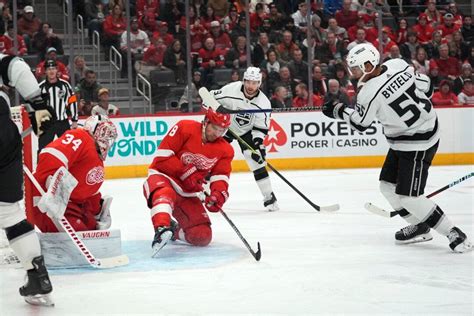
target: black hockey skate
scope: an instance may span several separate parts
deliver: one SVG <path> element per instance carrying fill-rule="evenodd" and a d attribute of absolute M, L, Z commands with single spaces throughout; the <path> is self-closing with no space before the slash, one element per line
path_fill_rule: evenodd
<path fill-rule="evenodd" d="M 278 206 L 276 197 L 273 192 L 272 192 L 269 198 L 265 200 L 264 201 L 264 206 L 267 210 L 271 212 L 273 211 L 277 211 L 279 210 L 279 206 Z"/>
<path fill-rule="evenodd" d="M 27 279 L 26 284 L 19 289 L 20 295 L 23 296 L 26 302 L 33 305 L 54 306 L 54 304 L 51 299 L 49 295 L 52 291 L 52 285 L 50 281 L 48 273 L 45 266 L 43 256 L 39 256 L 32 259 L 32 264 L 34 268 L 27 271 Z"/>
<path fill-rule="evenodd" d="M 466 235 L 459 228 L 455 227 L 453 227 L 449 233 L 447 237 L 448 237 L 450 243 L 449 246 L 452 250 L 453 251 L 458 253 L 462 253 L 469 250 L 472 250 L 472 243 L 468 240 Z"/>
<path fill-rule="evenodd" d="M 430 233 L 430 227 L 425 223 L 420 223 L 416 225 L 410 225 L 401 229 L 395 233 L 395 240 L 396 244 L 406 244 L 422 242 L 429 241 L 433 239 L 432 235 Z"/>
<path fill-rule="evenodd" d="M 177 228 L 177 223 L 173 221 L 172 221 L 170 226 L 160 226 L 156 228 L 154 238 L 152 244 L 152 257 L 156 257 L 156 256 L 161 249 L 171 240 L 177 240 L 174 236 L 175 229 Z"/>

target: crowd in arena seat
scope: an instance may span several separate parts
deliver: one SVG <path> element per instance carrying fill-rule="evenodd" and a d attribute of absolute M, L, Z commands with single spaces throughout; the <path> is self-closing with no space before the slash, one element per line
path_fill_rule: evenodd
<path fill-rule="evenodd" d="M 130 29 L 130 47 L 127 46 L 125 9 L 123 0 L 77 0 L 74 6 L 76 13 L 83 16 L 90 41 L 94 32 L 99 32 L 106 60 L 112 46 L 122 53 L 122 76 L 127 77 L 127 49 L 132 53 L 133 76 L 140 74 L 149 80 L 160 78 L 160 73 L 174 75 L 175 86 L 182 88 L 176 98 L 177 107 L 183 111 L 187 110 L 190 101 L 194 104 L 189 109 L 198 110 L 194 103 L 199 101 L 196 91 L 201 85 L 213 90 L 232 80 L 239 80 L 241 74 L 248 64 L 261 68 L 264 79 L 261 89 L 272 101 L 274 107 L 302 107 L 310 103 L 319 107 L 325 100 L 334 99 L 353 105 L 356 98 L 356 83 L 351 78 L 345 60 L 348 50 L 360 43 L 371 43 L 381 48 L 382 60 L 402 58 L 420 72 L 429 76 L 437 89 L 433 101 L 435 105 L 474 105 L 473 77 L 472 68 L 474 61 L 474 31 L 470 10 L 459 10 L 455 1 L 403 1 L 403 13 L 398 5 L 389 0 L 334 0 L 312 1 L 309 7 L 305 1 L 251 0 L 248 18 L 245 9 L 245 0 L 200 0 L 190 1 L 189 13 L 185 12 L 184 0 L 143 0 L 129 1 L 131 12 Z M 59 74 L 67 80 L 73 75 L 77 84 L 76 91 L 84 95 L 88 85 L 87 76 L 92 74 L 81 56 L 75 56 L 74 65 L 62 65 L 58 57 L 64 54 L 61 38 L 53 32 L 54 26 L 35 17 L 34 8 L 27 0 L 18 15 L 18 35 L 13 32 L 11 7 L 7 1 L 0 1 L 3 5 L 0 17 L 0 51 L 12 54 L 12 39 L 17 35 L 18 55 L 38 55 L 36 74 L 39 80 L 44 73 L 40 64 L 46 59 L 58 59 Z M 83 102 L 99 103 L 98 91 L 103 87 L 95 87 L 94 97 Z M 186 20 L 190 22 L 190 47 L 186 47 Z M 191 87 L 187 81 L 187 67 L 191 67 Z M 382 14 L 383 26 L 379 33 L 377 19 Z M 187 99 L 187 90 L 191 92 L 192 101 Z M 247 38 L 247 24 L 250 28 L 250 37 Z M 309 53 L 314 57 L 308 62 Z M 192 62 L 188 66 L 188 56 Z M 309 25 L 306 18 L 309 12 Z M 186 97 L 182 97 L 184 88 Z"/>

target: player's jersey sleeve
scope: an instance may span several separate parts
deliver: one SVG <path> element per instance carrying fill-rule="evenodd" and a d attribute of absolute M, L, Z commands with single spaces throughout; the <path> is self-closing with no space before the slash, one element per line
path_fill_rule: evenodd
<path fill-rule="evenodd" d="M 417 73 L 415 73 L 415 81 L 416 87 L 417 89 L 425 94 L 427 98 L 431 98 L 433 94 L 434 86 L 431 81 L 431 79 L 427 76 L 423 74 Z"/>
<path fill-rule="evenodd" d="M 223 155 L 212 169 L 210 173 L 210 189 L 213 190 L 224 191 L 228 192 L 229 181 L 231 170 L 231 163 L 234 156 L 234 151 L 231 145 L 224 140 L 221 141 L 222 145 Z"/>
<path fill-rule="evenodd" d="M 346 107 L 343 113 L 343 120 L 347 122 L 351 127 L 353 129 L 361 132 L 367 129 L 372 123 L 376 117 L 377 112 L 380 106 L 379 102 L 377 102 L 377 98 L 373 98 L 373 93 L 371 93 L 371 86 L 369 81 L 367 84 L 362 87 L 357 96 L 357 101 L 354 109 Z"/>
<path fill-rule="evenodd" d="M 241 95 L 241 90 L 242 84 L 239 84 L 239 82 L 234 82 L 236 83 L 231 83 L 224 86 L 220 89 L 216 90 L 211 90 L 210 92 L 213 97 L 223 106 L 228 109 L 234 110 L 238 108 L 239 103 L 242 103 L 243 107 L 244 103 L 239 96 Z M 241 102 L 235 102 L 240 101 Z"/>
<path fill-rule="evenodd" d="M 181 170 L 185 167 L 177 155 L 189 137 L 188 126 L 188 121 L 184 120 L 179 122 L 171 128 L 167 135 L 165 136 L 156 152 L 156 154 L 150 168 L 161 171 L 170 176 L 177 178 L 179 178 Z"/>
<path fill-rule="evenodd" d="M 90 155 L 98 155 L 98 153 L 94 150 L 95 148 L 92 137 L 84 129 L 77 129 L 75 130 L 70 130 L 44 148 L 39 155 L 38 165 L 36 169 L 35 176 L 42 187 L 46 190 L 47 179 L 55 173 L 57 169 L 63 166 L 69 170 L 74 164 L 81 163 L 79 159 L 86 159 Z"/>

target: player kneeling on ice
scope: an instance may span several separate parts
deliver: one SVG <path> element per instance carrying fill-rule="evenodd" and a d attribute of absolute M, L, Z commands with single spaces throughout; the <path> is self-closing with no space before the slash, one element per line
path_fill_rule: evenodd
<path fill-rule="evenodd" d="M 432 240 L 430 232 L 431 227 L 449 239 L 449 246 L 455 252 L 463 252 L 473 247 L 463 232 L 451 222 L 438 205 L 423 195 L 429 168 L 438 148 L 439 140 L 439 131 L 437 115 L 430 100 L 433 89 L 430 80 L 427 76 L 415 73 L 413 67 L 401 59 L 392 59 L 379 66 L 380 55 L 376 48 L 370 44 L 359 44 L 350 50 L 347 61 L 352 73 L 359 81 L 356 108 L 352 109 L 343 103 L 329 102 L 324 105 L 323 112 L 328 117 L 344 120 L 355 130 L 361 132 L 368 128 L 375 119 L 379 120 L 390 147 L 380 174 L 380 190 L 391 205 L 410 225 L 402 229 L 395 234 L 396 243 L 403 244 Z"/>
<path fill-rule="evenodd" d="M 71 224 L 76 231 L 96 230 L 107 229 L 111 224 L 110 210 L 111 196 L 102 196 L 99 191 L 104 180 L 104 161 L 110 148 L 113 144 L 117 136 L 116 127 L 108 117 L 101 115 L 87 117 L 83 128 L 67 131 L 60 137 L 45 147 L 40 153 L 35 177 L 43 189 L 48 192 L 42 197 L 39 192 L 35 190 L 33 200 L 35 206 L 32 211 L 31 222 L 43 232 L 58 232 L 58 226 L 54 223 L 64 216 Z M 61 168 L 67 169 L 67 174 L 73 183 L 69 197 L 65 198 L 67 202 L 66 208 L 55 207 L 53 199 L 48 199 L 50 193 L 58 184 L 57 172 Z M 68 186 L 66 181 L 58 185 Z"/>
<path fill-rule="evenodd" d="M 171 240 L 179 239 L 196 246 L 206 246 L 211 242 L 212 236 L 211 223 L 202 202 L 198 196 L 202 194 L 204 181 L 209 176 L 210 186 L 210 194 L 205 198 L 204 205 L 209 212 L 219 212 L 228 197 L 228 184 L 231 171 L 231 163 L 234 154 L 232 146 L 222 137 L 230 126 L 230 114 L 216 113 L 213 109 L 208 109 L 202 123 L 190 120 L 182 120 L 173 127 L 164 138 L 156 152 L 156 156 L 149 168 L 148 177 L 143 186 L 144 194 L 151 212 L 151 218 L 155 233 L 152 244 L 153 256 Z"/>

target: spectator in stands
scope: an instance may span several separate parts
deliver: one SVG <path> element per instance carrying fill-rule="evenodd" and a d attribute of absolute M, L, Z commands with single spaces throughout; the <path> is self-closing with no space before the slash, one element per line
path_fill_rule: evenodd
<path fill-rule="evenodd" d="M 250 14 L 250 27 L 252 31 L 252 32 L 256 32 L 263 24 L 264 19 L 266 19 L 267 15 L 265 11 L 265 7 L 264 3 L 257 3 L 256 6 L 256 11 Z"/>
<path fill-rule="evenodd" d="M 226 0 L 208 0 L 207 5 L 209 7 L 211 7 L 214 12 L 215 16 L 222 18 L 228 14 L 228 12 L 230 5 L 228 1 Z"/>
<path fill-rule="evenodd" d="M 114 105 L 109 103 L 109 90 L 106 88 L 101 88 L 98 92 L 98 96 L 99 100 L 97 104 L 92 108 L 91 115 L 106 115 L 110 117 L 111 116 L 119 115 L 120 113 L 119 109 L 118 107 Z"/>
<path fill-rule="evenodd" d="M 308 7 L 306 2 L 300 2 L 298 5 L 298 10 L 290 16 L 293 18 L 293 19 L 295 26 L 305 35 L 308 27 L 307 22 Z M 345 1 L 349 1 L 351 0 L 347 0 Z"/>
<path fill-rule="evenodd" d="M 230 34 L 230 36 L 231 42 L 235 44 L 237 40 L 238 37 L 243 36 L 245 39 L 246 35 L 246 24 L 247 22 L 245 14 L 240 14 L 239 17 L 237 25 L 235 25 Z"/>
<path fill-rule="evenodd" d="M 300 49 L 299 48 L 293 40 L 293 34 L 289 31 L 287 30 L 283 32 L 283 38 L 281 43 L 276 48 L 279 54 L 281 60 L 285 62 L 289 62 L 290 61 L 294 51 L 298 49 Z"/>
<path fill-rule="evenodd" d="M 320 66 L 316 65 L 313 68 L 312 78 L 313 88 L 313 93 L 322 96 L 324 96 L 327 92 L 326 78 L 325 77 Z"/>
<path fill-rule="evenodd" d="M 473 43 L 474 41 L 474 28 L 472 25 L 472 17 L 468 15 L 467 14 L 464 18 L 463 23 L 461 30 L 464 41 L 465 41 L 468 43 Z"/>
<path fill-rule="evenodd" d="M 153 33 L 153 37 L 155 37 L 162 38 L 166 46 L 167 44 L 168 48 L 175 40 L 174 36 L 168 32 L 169 28 L 168 27 L 168 23 L 164 21 L 159 21 L 158 24 L 158 31 Z"/>
<path fill-rule="evenodd" d="M 272 87 L 272 83 L 279 80 L 279 72 L 281 65 L 281 64 L 278 58 L 278 53 L 273 49 L 271 49 L 267 51 L 265 60 L 263 60 L 259 67 L 266 70 L 268 74 L 268 80 L 270 84 Z"/>
<path fill-rule="evenodd" d="M 28 50 L 30 52 L 32 48 L 32 42 L 34 34 L 40 29 L 42 24 L 40 19 L 34 15 L 34 11 L 33 7 L 28 5 L 24 7 L 22 16 L 18 20 L 18 34 L 23 36 Z"/>
<path fill-rule="evenodd" d="M 84 103 L 98 102 L 99 100 L 98 92 L 103 87 L 97 82 L 96 73 L 90 69 L 86 71 L 85 78 L 80 81 L 76 86 L 76 93 L 77 97 L 80 101 L 80 105 Z"/>
<path fill-rule="evenodd" d="M 269 43 L 269 38 L 267 33 L 260 33 L 259 35 L 259 39 L 257 43 L 254 47 L 253 50 L 252 63 L 257 66 L 261 65 L 263 61 L 267 58 L 267 53 L 270 49 L 274 49 L 274 46 Z"/>
<path fill-rule="evenodd" d="M 210 32 L 209 36 L 213 38 L 216 48 L 217 48 L 226 52 L 232 45 L 232 43 L 228 34 L 227 33 L 222 31 L 220 22 L 218 21 L 212 21 L 210 24 Z"/>
<path fill-rule="evenodd" d="M 295 93 L 294 92 L 295 87 L 298 83 L 291 78 L 291 74 L 287 66 L 282 66 L 280 67 L 279 76 L 279 80 L 273 83 L 273 85 L 272 90 L 275 91 L 276 87 L 280 86 L 284 86 L 288 91 L 288 98 L 292 99 Z"/>
<path fill-rule="evenodd" d="M 204 86 L 210 88 L 213 82 L 213 75 L 214 69 L 223 68 L 224 66 L 224 51 L 216 47 L 213 38 L 209 37 L 204 41 L 204 47 L 199 50 L 198 64 L 199 70 L 204 78 L 203 82 Z"/>
<path fill-rule="evenodd" d="M 95 30 L 100 34 L 102 34 L 102 25 L 104 21 L 106 15 L 108 11 L 108 7 L 102 3 L 102 0 L 88 0 L 85 5 L 85 23 L 88 29 L 89 44 L 92 44 L 92 35 Z"/>
<path fill-rule="evenodd" d="M 417 51 L 417 50 L 420 46 L 420 43 L 418 42 L 417 35 L 415 32 L 410 31 L 407 35 L 407 41 L 401 45 L 400 46 L 399 45 L 401 54 L 405 60 L 410 60 L 415 59 Z"/>
<path fill-rule="evenodd" d="M 304 83 L 298 83 L 295 88 L 295 93 L 297 95 L 293 98 L 292 105 L 293 108 L 297 108 L 313 106 L 322 106 L 323 102 L 323 100 L 320 96 L 316 94 L 312 94 L 312 105 L 310 104 L 309 93 L 307 85 Z"/>
<path fill-rule="evenodd" d="M 352 42 L 356 40 L 357 36 L 357 31 L 362 30 L 364 30 L 364 37 L 365 35 L 365 20 L 363 16 L 364 15 L 358 15 L 358 17 L 355 24 L 354 24 L 347 29 L 347 33 L 349 37 L 350 42 Z"/>
<path fill-rule="evenodd" d="M 13 16 L 11 15 L 10 8 L 9 4 L 5 4 L 2 9 L 0 16 L 0 34 L 4 34 L 7 30 L 8 25 L 9 23 L 13 23 Z"/>
<path fill-rule="evenodd" d="M 428 58 L 432 59 L 435 58 L 439 58 L 439 48 L 441 45 L 446 43 L 446 41 L 442 39 L 441 32 L 439 31 L 435 31 L 432 35 L 432 39 L 428 44 L 424 45 L 424 47 L 427 53 L 428 57 Z"/>
<path fill-rule="evenodd" d="M 406 19 L 400 19 L 396 33 L 396 42 L 398 45 L 402 45 L 403 44 L 407 41 L 408 33 L 408 27 Z M 416 33 L 414 33 L 415 35 L 416 37 Z"/>
<path fill-rule="evenodd" d="M 73 73 L 74 74 L 75 82 L 79 83 L 84 77 L 85 79 L 86 71 L 90 69 L 86 66 L 85 60 L 83 56 L 77 55 L 74 59 L 74 69 L 71 69 L 71 67 L 69 67 L 69 73 Z"/>
<path fill-rule="evenodd" d="M 279 30 L 283 29 L 283 28 L 285 24 L 285 19 L 284 14 L 280 11 L 275 3 L 270 3 L 269 6 L 269 13 L 268 18 L 269 18 L 272 29 Z"/>
<path fill-rule="evenodd" d="M 442 80 L 440 83 L 439 87 L 439 91 L 435 92 L 432 97 L 431 100 L 434 106 L 447 106 L 458 105 L 458 99 L 456 95 L 452 92 L 451 87 L 451 83 L 447 80 Z"/>
<path fill-rule="evenodd" d="M 356 33 L 356 37 L 354 41 L 350 42 L 347 47 L 347 51 L 348 49 L 349 51 L 354 47 L 359 44 L 365 43 L 369 43 L 366 39 L 366 34 L 365 30 L 361 28 L 362 29 L 357 29 Z"/>
<path fill-rule="evenodd" d="M 315 53 L 315 52 L 317 45 L 315 38 L 311 35 L 310 36 L 310 37 L 303 40 L 300 45 L 300 48 L 303 54 L 303 60 L 307 62 L 308 62 L 308 52 L 312 52 L 311 63 L 313 65 L 318 64 L 318 61 L 314 59 Z"/>
<path fill-rule="evenodd" d="M 210 23 L 213 21 L 217 20 L 216 16 L 215 16 L 213 8 L 209 6 L 202 6 L 201 9 L 201 14 L 200 19 L 201 23 L 205 28 L 209 30 L 210 28 Z"/>
<path fill-rule="evenodd" d="M 132 17 L 130 23 L 130 47 L 127 46 L 127 33 L 126 31 L 122 33 L 121 38 L 120 48 L 122 53 L 122 77 L 127 77 L 128 64 L 127 59 L 127 50 L 131 51 L 132 65 L 134 65 L 136 61 L 143 59 L 143 53 L 148 49 L 150 45 L 150 41 L 147 34 L 142 30 L 138 29 L 138 20 L 136 17 Z"/>
<path fill-rule="evenodd" d="M 391 39 L 391 31 L 389 27 L 385 26 L 384 26 L 382 30 L 382 41 L 381 41 L 383 52 L 382 56 L 385 58 L 389 55 L 391 47 L 397 44 Z M 378 38 L 374 41 L 373 45 L 378 48 L 380 44 Z"/>
<path fill-rule="evenodd" d="M 358 18 L 358 14 L 357 11 L 355 11 L 351 10 L 351 0 L 343 0 L 342 4 L 342 8 L 336 12 L 335 17 L 336 20 L 338 25 L 346 29 L 356 24 Z"/>
<path fill-rule="evenodd" d="M 462 35 L 460 31 L 455 31 L 452 35 L 452 40 L 448 42 L 449 50 L 450 52 L 450 56 L 452 56 L 456 58 L 461 61 L 465 61 L 468 57 L 470 52 L 470 48 L 468 44 L 464 41 L 463 40 Z"/>
<path fill-rule="evenodd" d="M 391 59 L 403 59 L 409 63 L 411 62 L 411 59 L 407 59 L 402 56 L 400 52 L 400 48 L 396 45 L 393 45 L 390 49 L 389 53 L 388 53 L 387 57 L 384 58 L 384 62 Z"/>
<path fill-rule="evenodd" d="M 422 47 L 418 47 L 415 59 L 412 59 L 412 63 L 416 71 L 421 74 L 429 75 L 429 62 L 425 49 Z"/>
<path fill-rule="evenodd" d="M 294 50 L 292 55 L 292 59 L 287 65 L 293 79 L 297 82 L 307 82 L 308 74 L 308 66 L 307 62 L 303 60 L 303 54 L 301 50 L 299 49 L 295 49 L 297 50 Z"/>
<path fill-rule="evenodd" d="M 229 32 L 233 30 L 233 29 L 237 24 L 239 19 L 239 15 L 235 6 L 233 5 L 231 5 L 229 11 L 228 15 L 227 15 L 222 19 L 222 23 L 226 32 Z"/>
<path fill-rule="evenodd" d="M 444 16 L 443 23 L 438 26 L 437 30 L 441 31 L 442 36 L 443 38 L 447 38 L 451 36 L 454 32 L 460 29 L 460 25 L 454 24 L 454 18 L 453 14 L 447 12 Z"/>
<path fill-rule="evenodd" d="M 150 10 L 151 11 L 146 11 L 145 13 L 138 17 L 139 29 L 140 29 L 146 32 L 149 38 L 151 39 L 153 35 L 153 33 L 158 31 L 158 24 L 156 20 L 157 16 L 154 12 Z M 192 14 L 190 8 L 190 15 Z"/>
<path fill-rule="evenodd" d="M 458 100 L 460 105 L 463 105 L 474 106 L 474 92 L 473 81 L 470 79 L 466 79 L 464 82 L 462 91 L 458 94 Z"/>
<path fill-rule="evenodd" d="M 233 82 L 240 81 L 240 75 L 238 70 L 237 69 L 233 69 L 230 76 L 230 82 Z"/>
<path fill-rule="evenodd" d="M 174 72 L 177 83 L 181 84 L 185 83 L 186 77 L 186 53 L 181 44 L 180 40 L 174 40 L 171 45 L 165 52 L 163 63 L 164 66 L 170 69 Z"/>
<path fill-rule="evenodd" d="M 160 1 L 158 0 L 137 0 L 136 7 L 136 12 L 139 19 L 143 16 L 147 14 L 152 14 L 156 17 L 158 17 L 160 13 Z"/>
<path fill-rule="evenodd" d="M 119 5 L 115 5 L 112 10 L 111 14 L 106 17 L 102 25 L 103 29 L 103 38 L 102 43 L 104 46 L 105 59 L 108 60 L 110 48 L 113 46 L 118 50 L 120 46 L 120 39 L 123 32 L 126 31 L 126 21 L 123 15 L 123 8 Z"/>
<path fill-rule="evenodd" d="M 473 74 L 472 71 L 472 66 L 468 63 L 463 63 L 461 69 L 461 74 L 454 80 L 453 87 L 453 91 L 456 95 L 460 93 L 464 85 L 464 81 L 468 79 L 473 80 L 474 80 Z"/>
<path fill-rule="evenodd" d="M 427 15 L 427 19 L 428 23 L 435 27 L 440 24 L 442 20 L 442 16 L 440 12 L 437 10 L 436 5 L 436 0 L 428 0 L 427 3 L 427 8 L 426 8 L 424 13 Z"/>
<path fill-rule="evenodd" d="M 180 18 L 184 15 L 185 11 L 185 7 L 183 2 L 176 0 L 166 0 L 166 2 L 163 11 L 161 15 L 162 20 L 168 23 L 168 25 L 173 26 L 170 33 L 174 34 L 176 30 L 175 31 L 174 25 L 182 19 Z"/>
<path fill-rule="evenodd" d="M 328 21 L 328 26 L 327 31 L 328 33 L 332 32 L 334 34 L 341 40 L 347 37 L 347 32 L 345 28 L 339 26 L 337 20 L 334 18 L 330 18 Z"/>
<path fill-rule="evenodd" d="M 322 46 L 316 47 L 315 54 L 314 58 L 320 63 L 328 65 L 337 63 L 335 62 L 340 60 L 347 54 L 347 50 L 344 47 L 343 41 L 339 40 L 333 32 L 328 32 L 326 41 Z"/>
<path fill-rule="evenodd" d="M 283 86 L 278 86 L 277 88 L 276 86 L 274 93 L 270 100 L 272 109 L 273 108 L 288 108 L 292 107 L 292 101 L 288 96 L 288 90 Z"/>
<path fill-rule="evenodd" d="M 62 55 L 64 54 L 64 52 L 61 39 L 54 33 L 52 29 L 50 23 L 44 22 L 41 26 L 40 30 L 34 35 L 32 44 L 34 48 L 38 53 L 40 59 L 44 59 L 47 49 L 53 47 L 56 49 L 57 54 Z"/>
<path fill-rule="evenodd" d="M 225 57 L 225 66 L 228 68 L 245 68 L 247 64 L 247 58 L 251 57 L 247 55 L 246 42 L 246 38 L 243 36 L 239 36 L 236 41 L 235 46 L 228 51 Z"/>
<path fill-rule="evenodd" d="M 346 93 L 343 92 L 340 88 L 339 81 L 335 79 L 330 79 L 328 82 L 328 90 L 325 96 L 324 97 L 324 103 L 332 101 L 335 102 L 335 101 L 340 102 L 344 104 L 351 104 L 349 98 Z"/>
<path fill-rule="evenodd" d="M 182 113 L 183 112 L 199 112 L 201 109 L 201 105 L 202 101 L 199 95 L 198 91 L 202 86 L 201 77 L 201 72 L 197 71 L 194 71 L 190 90 L 187 84 L 185 88 L 183 94 L 179 100 L 178 105 Z M 189 108 L 188 91 L 192 99 L 191 109 Z"/>
<path fill-rule="evenodd" d="M 147 78 L 150 78 L 150 72 L 154 70 L 161 70 L 163 67 L 163 63 L 165 52 L 167 47 L 164 43 L 163 39 L 158 37 L 152 37 L 152 44 L 148 50 L 144 54 L 143 60 L 139 61 L 135 64 L 135 68 L 137 72 L 141 74 Z"/>
<path fill-rule="evenodd" d="M 461 14 L 459 14 L 457 4 L 453 1 L 448 4 L 447 12 L 451 13 L 453 16 L 453 22 L 460 27 L 462 26 L 463 22 L 463 18 Z"/>
<path fill-rule="evenodd" d="M 339 88 L 344 94 L 348 96 L 350 101 L 355 95 L 355 89 L 351 81 L 350 81 L 346 66 L 342 63 L 337 63 L 335 66 L 335 78 L 339 83 L 340 88 Z"/>
<path fill-rule="evenodd" d="M 310 27 L 310 31 L 311 35 L 315 40 L 317 46 L 322 45 L 326 39 L 327 34 L 326 29 L 324 29 L 321 25 L 321 17 L 320 17 L 316 14 L 314 14 L 311 19 L 312 22 Z"/>
<path fill-rule="evenodd" d="M 56 48 L 52 47 L 51 47 L 47 49 L 45 59 L 46 57 L 46 59 L 42 61 L 37 65 L 35 73 L 36 78 L 40 81 L 43 80 L 46 75 L 45 71 L 46 69 L 44 65 L 45 65 L 45 60 L 54 60 L 56 63 L 57 73 L 60 79 L 62 79 L 68 81 L 70 80 L 69 72 L 68 69 L 65 64 L 58 60 Z"/>
<path fill-rule="evenodd" d="M 435 30 L 432 25 L 428 23 L 428 16 L 424 13 L 423 13 L 419 15 L 418 19 L 418 23 L 412 27 L 413 32 L 417 33 L 418 41 L 422 44 L 428 44 L 433 38 L 433 34 Z"/>
<path fill-rule="evenodd" d="M 15 33 L 13 23 L 9 23 L 7 27 L 7 31 L 4 35 L 0 36 L 0 52 L 4 54 L 12 55 L 17 56 L 22 56 L 27 54 L 27 48 L 24 40 L 22 36 Z M 15 35 L 17 39 L 17 52 L 15 52 L 14 41 Z"/>
<path fill-rule="evenodd" d="M 439 58 L 435 59 L 435 61 L 439 68 L 439 74 L 444 77 L 452 81 L 458 76 L 460 75 L 460 62 L 457 58 L 449 56 L 449 49 L 447 44 L 442 44 L 439 48 Z"/>
<path fill-rule="evenodd" d="M 440 75 L 439 72 L 439 68 L 437 64 L 434 59 L 431 59 L 429 63 L 429 72 L 430 70 L 429 76 L 433 85 L 435 89 L 436 90 L 437 90 L 441 81 L 445 79 L 445 78 Z"/>

